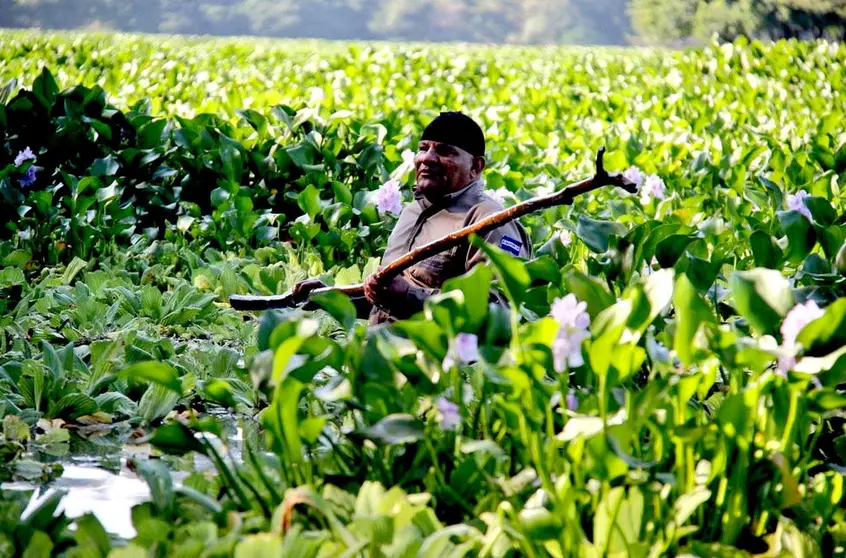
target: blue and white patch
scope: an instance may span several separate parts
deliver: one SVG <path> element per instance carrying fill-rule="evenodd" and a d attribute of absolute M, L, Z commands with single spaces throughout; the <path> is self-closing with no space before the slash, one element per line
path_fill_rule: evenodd
<path fill-rule="evenodd" d="M 508 236 L 503 236 L 500 242 L 499 247 L 509 253 L 515 256 L 519 256 L 522 246 L 522 242 L 518 240 L 512 238 Z"/>

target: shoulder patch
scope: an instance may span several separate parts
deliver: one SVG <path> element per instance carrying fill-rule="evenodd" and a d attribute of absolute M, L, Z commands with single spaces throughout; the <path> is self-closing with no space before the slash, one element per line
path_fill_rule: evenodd
<path fill-rule="evenodd" d="M 499 247 L 515 256 L 519 256 L 522 246 L 522 242 L 518 240 L 512 238 L 506 235 L 507 236 L 503 236 L 500 242 Z"/>

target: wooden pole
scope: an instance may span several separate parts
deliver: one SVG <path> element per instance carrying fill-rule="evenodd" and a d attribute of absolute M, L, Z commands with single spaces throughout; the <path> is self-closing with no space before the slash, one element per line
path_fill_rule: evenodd
<path fill-rule="evenodd" d="M 508 222 L 534 212 L 556 206 L 572 204 L 576 197 L 605 186 L 615 186 L 620 187 L 631 193 L 636 193 L 637 187 L 620 175 L 610 175 L 605 171 L 603 160 L 605 149 L 603 146 L 597 153 L 595 174 L 590 178 L 577 182 L 549 195 L 530 199 L 493 214 L 477 222 L 415 249 L 375 273 L 377 281 L 386 281 L 394 278 L 405 270 L 435 254 L 448 250 L 457 245 L 473 234 L 481 235 L 496 229 Z M 307 301 L 295 300 L 291 292 L 280 295 L 263 296 L 259 295 L 231 295 L 230 302 L 233 309 L 240 310 L 264 310 L 274 308 L 296 307 Z M 330 292 L 338 292 L 351 296 L 363 295 L 363 283 L 345 286 L 325 287 L 312 290 L 308 296 Z"/>

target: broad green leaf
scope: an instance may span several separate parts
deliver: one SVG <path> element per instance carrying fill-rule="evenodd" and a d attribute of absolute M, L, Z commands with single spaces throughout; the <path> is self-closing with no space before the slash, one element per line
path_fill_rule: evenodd
<path fill-rule="evenodd" d="M 525 267 L 525 263 L 522 259 L 511 256 L 504 251 L 485 242 L 480 238 L 474 235 L 470 242 L 484 252 L 494 269 L 506 296 L 517 306 L 522 302 L 524 294 L 530 283 L 530 277 Z"/>
<path fill-rule="evenodd" d="M 165 462 L 161 460 L 145 460 L 143 461 L 136 461 L 135 468 L 141 478 L 145 480 L 150 488 L 152 500 L 158 511 L 166 516 L 170 513 L 175 500 L 174 487 L 171 474 Z"/>
<path fill-rule="evenodd" d="M 732 292 L 737 311 L 748 320 L 752 327 L 760 333 L 767 334 L 776 332 L 784 317 L 793 305 L 793 295 L 787 280 L 779 271 L 763 268 L 757 268 L 749 271 L 737 271 L 732 274 L 730 279 Z"/>
<path fill-rule="evenodd" d="M 605 253 L 609 247 L 609 236 L 614 235 L 624 237 L 627 231 L 625 227 L 620 224 L 611 221 L 595 220 L 580 214 L 578 220 L 576 230 L 576 234 L 594 253 Z"/>
<path fill-rule="evenodd" d="M 177 371 L 170 365 L 164 362 L 148 361 L 144 361 L 133 364 L 122 370 L 118 373 L 120 377 L 148 382 L 159 385 L 172 391 L 178 395 L 182 395 L 182 386 Z"/>
<path fill-rule="evenodd" d="M 190 452 L 205 453 L 203 445 L 195 436 L 191 429 L 179 422 L 174 421 L 157 428 L 153 434 L 149 439 L 150 444 L 165 453 L 172 455 L 183 455 Z"/>
<path fill-rule="evenodd" d="M 355 323 L 357 315 L 356 307 L 350 300 L 348 296 L 338 291 L 330 291 L 328 292 L 310 296 L 310 300 L 317 304 L 339 322 L 346 330 L 350 330 Z"/>
<path fill-rule="evenodd" d="M 696 291 L 693 285 L 685 274 L 680 274 L 676 279 L 673 297 L 676 315 L 676 323 L 674 341 L 674 348 L 683 364 L 688 367 L 694 360 L 696 355 L 695 346 L 695 339 L 701 325 L 715 322 L 712 311 Z"/>
<path fill-rule="evenodd" d="M 823 356 L 846 345 L 846 298 L 840 298 L 825 308 L 823 316 L 807 324 L 798 335 L 796 341 L 803 346 L 807 355 L 814 356 Z"/>

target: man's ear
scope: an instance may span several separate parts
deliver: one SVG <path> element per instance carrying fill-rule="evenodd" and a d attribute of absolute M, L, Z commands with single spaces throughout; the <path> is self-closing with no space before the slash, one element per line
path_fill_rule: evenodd
<path fill-rule="evenodd" d="M 477 177 L 481 175 L 486 166 L 486 158 L 479 156 L 475 157 L 474 158 L 472 167 Z"/>

